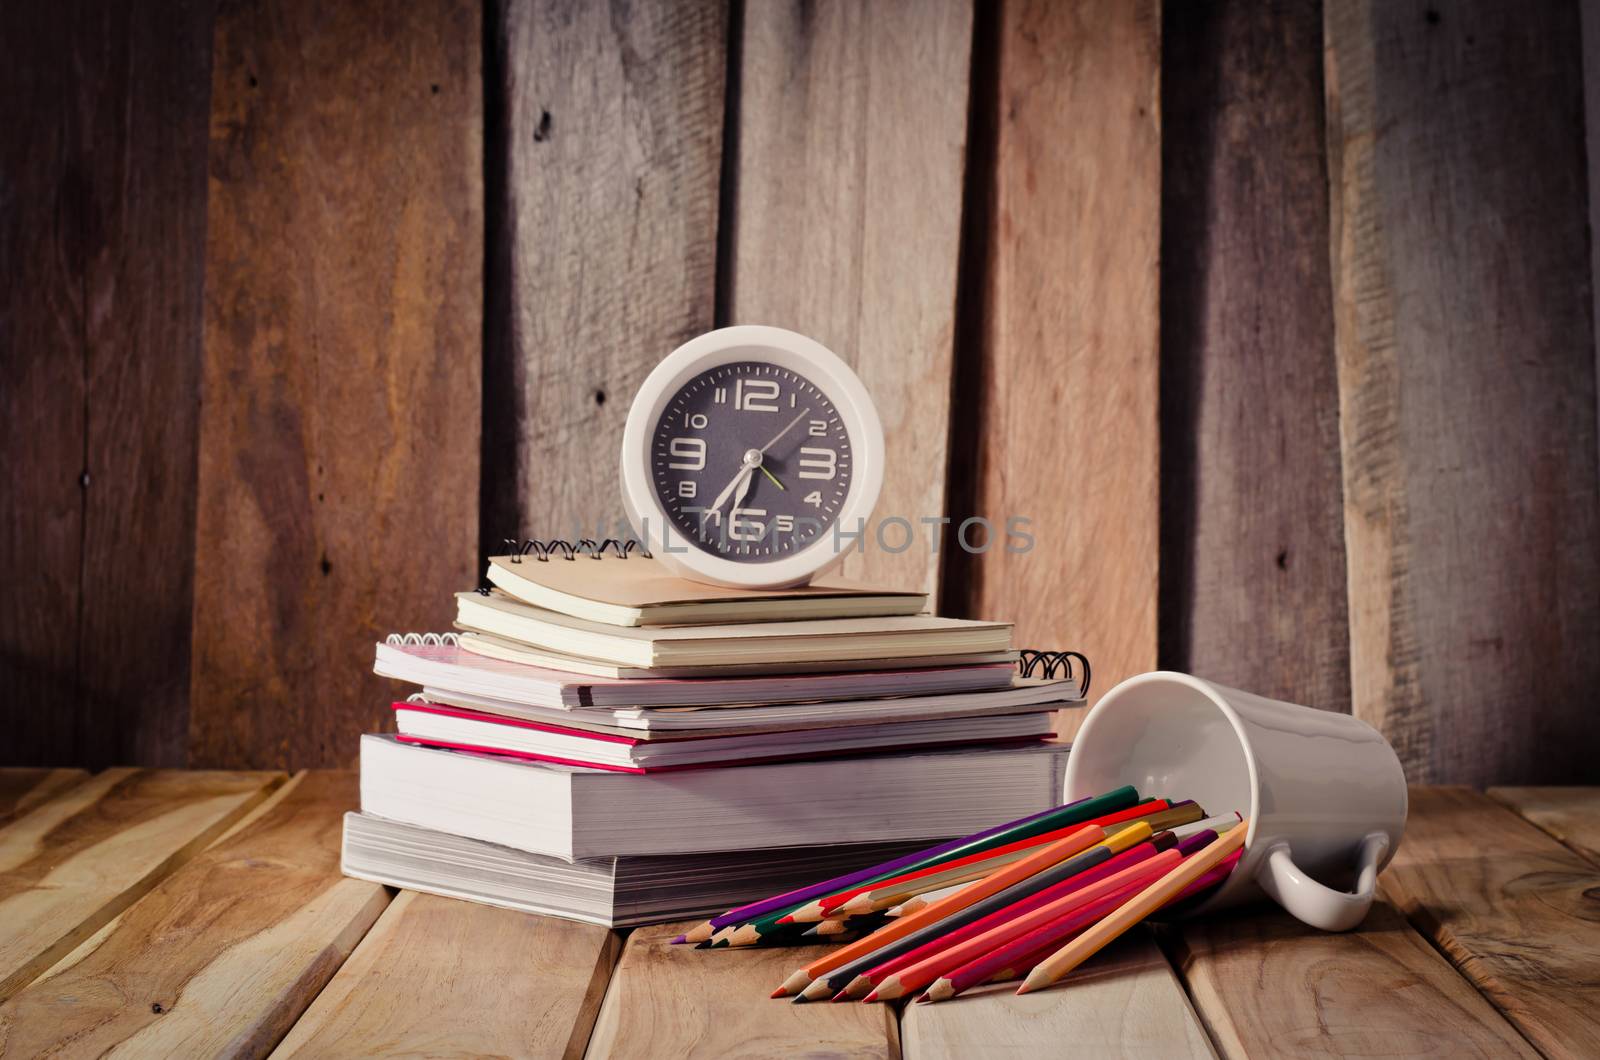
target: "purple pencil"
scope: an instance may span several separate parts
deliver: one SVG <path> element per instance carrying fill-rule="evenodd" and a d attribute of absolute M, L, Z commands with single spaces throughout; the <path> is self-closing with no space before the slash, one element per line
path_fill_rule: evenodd
<path fill-rule="evenodd" d="M 674 944 L 703 942 L 722 928 L 752 920 L 868 881 L 885 874 L 895 874 L 921 862 L 941 857 L 966 846 L 983 841 L 1010 830 L 1062 814 L 1067 810 L 1092 801 L 1097 803 L 1121 795 L 1130 806 L 1138 801 L 1137 793 L 1130 787 L 1100 796 L 1082 799 L 996 826 L 982 832 L 904 855 L 896 859 L 742 906 L 710 919 L 673 940 Z"/>

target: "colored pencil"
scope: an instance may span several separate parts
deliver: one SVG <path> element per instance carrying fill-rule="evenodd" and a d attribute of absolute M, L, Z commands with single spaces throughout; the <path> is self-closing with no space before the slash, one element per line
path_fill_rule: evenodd
<path fill-rule="evenodd" d="M 1244 820 L 1152 884 L 1117 910 L 1088 929 L 1032 969 L 1017 992 L 1024 994 L 1040 989 L 1057 981 L 1106 945 L 1117 938 L 1214 867 L 1229 854 L 1242 847 L 1248 831 L 1248 820 Z"/>
<path fill-rule="evenodd" d="M 981 927 L 980 931 L 952 933 L 905 956 L 915 958 L 878 977 L 869 972 L 863 979 L 877 978 L 876 987 L 866 995 L 865 1001 L 892 1000 L 922 989 L 940 976 L 1109 895 L 1118 894 L 1130 888 L 1140 888 L 1180 863 L 1182 858 L 1175 849 L 1168 849 L 1111 875 L 1037 905 L 1027 901 L 1002 910 L 969 927 Z"/>
<path fill-rule="evenodd" d="M 961 928 L 934 935 L 929 943 L 901 956 L 881 959 L 846 985 L 843 993 L 858 997 L 864 995 L 890 974 L 937 950 L 940 946 L 953 943 L 976 934 L 1011 915 L 1017 915 L 1081 890 L 1148 860 L 1166 850 L 1175 849 L 1176 845 L 1170 833 L 1163 833 L 1145 842 L 1132 846 L 1093 866 L 1049 885 L 1009 905 L 999 907 L 982 918 L 987 924 L 976 921 Z"/>
<path fill-rule="evenodd" d="M 1139 819 L 1148 823 L 1153 831 L 1161 831 L 1176 828 L 1202 819 L 1205 815 L 1204 811 L 1196 801 L 1189 800 L 1180 803 L 1172 804 L 1166 809 L 1155 812 Z"/>
<path fill-rule="evenodd" d="M 1104 794 L 1072 803 L 934 848 L 921 856 L 913 855 L 877 867 L 880 871 L 867 872 L 851 883 L 822 889 L 810 888 L 813 892 L 794 909 L 784 911 L 796 920 L 820 919 L 825 915 L 821 899 L 842 895 L 835 904 L 842 903 L 852 887 L 868 886 L 892 878 L 1051 832 L 1074 829 L 1106 815 L 1126 810 L 1141 804 L 1135 788 L 1126 786 Z M 745 922 L 754 919 L 746 915 Z"/>
<path fill-rule="evenodd" d="M 916 911 L 932 902 L 937 901 L 959 890 L 965 884 L 958 884 L 930 892 L 915 895 L 899 905 L 890 908 L 887 912 L 888 917 L 897 917 Z"/>
<path fill-rule="evenodd" d="M 1172 829 L 1181 839 L 1205 830 L 1211 830 L 1219 834 L 1238 824 L 1242 816 L 1236 811 L 1231 813 L 1208 818 L 1191 823 L 1176 827 Z"/>
<path fill-rule="evenodd" d="M 867 938 L 840 948 L 793 972 L 771 996 L 780 997 L 798 993 L 819 977 L 883 945 L 891 942 L 1004 889 L 1014 882 L 1072 857 L 1105 839 L 1104 828 L 1086 824 L 1072 835 L 1045 846 L 1028 858 L 1004 868 L 987 878 L 970 884 L 955 894 L 916 913 L 898 918 Z"/>
<path fill-rule="evenodd" d="M 708 940 L 718 929 L 750 922 L 776 910 L 802 905 L 811 899 L 872 879 L 906 870 L 913 865 L 989 838 L 1023 829 L 1037 822 L 1055 819 L 1092 800 L 1087 797 L 1002 824 L 971 836 L 962 837 L 903 855 L 898 858 L 738 907 L 710 919 L 672 940 L 673 944 L 694 943 Z M 1137 793 L 1129 786 L 1097 797 L 1114 801 L 1126 797 L 1131 804 L 1138 801 Z"/>
<path fill-rule="evenodd" d="M 743 905 L 711 918 L 672 940 L 673 944 L 696 943 L 708 940 L 720 928 L 747 923 L 779 909 L 786 909 L 803 904 L 813 898 L 878 877 L 885 872 L 903 871 L 915 863 L 955 850 L 977 841 L 1025 827 L 1029 824 L 1054 817 L 1090 801 L 1087 797 L 1002 824 L 975 835 L 954 839 L 903 855 L 898 858 Z M 1132 801 L 1137 802 L 1138 794 L 1130 788 L 1107 793 L 1105 799 L 1125 791 L 1132 792 Z"/>
<path fill-rule="evenodd" d="M 1065 938 L 1110 912 L 1137 892 L 1137 888 L 1129 888 L 1118 901 L 1109 902 L 1104 899 L 1096 903 L 1097 913 L 1083 917 L 1076 925 L 1066 924 L 1060 932 L 1038 931 L 1039 940 L 1030 950 L 1025 942 L 1009 948 L 1011 955 L 1027 950 L 1020 959 L 1013 959 L 1001 970 L 980 978 L 965 976 L 956 986 L 946 985 L 937 996 L 918 998 L 936 1001 L 955 996 L 977 982 L 994 982 L 1022 978 L 1037 964 L 1059 948 Z M 1235 851 L 1214 868 L 1186 887 L 1165 906 L 1162 911 L 1175 910 L 1187 900 L 1199 896 L 1226 880 L 1241 857 L 1241 851 Z M 1069 914 L 1069 918 L 1076 918 L 1084 909 Z M 928 993 L 932 995 L 939 984 L 935 983 Z M 1000 961 L 987 962 L 991 968 Z"/>
<path fill-rule="evenodd" d="M 913 895 L 955 882 L 965 874 L 967 880 L 975 879 L 1002 865 L 1018 860 L 1042 844 L 1068 835 L 1076 825 L 1053 832 L 1020 840 L 1006 845 L 853 889 L 844 901 L 841 894 L 818 900 L 820 907 L 827 916 L 838 912 L 863 913 L 885 908 Z M 1165 800 L 1157 799 L 1084 822 L 1110 829 L 1113 825 L 1138 820 L 1150 824 L 1152 831 L 1160 830 L 1168 824 L 1158 822 L 1158 818 L 1165 819 L 1170 811 Z M 1191 803 L 1187 809 L 1170 819 L 1176 821 L 1195 816 L 1198 807 Z M 790 920 L 804 920 L 806 916 L 790 913 Z M 975 874 L 966 874 L 970 869 L 982 869 Z M 929 882 L 935 877 L 944 877 L 934 882 Z"/>
<path fill-rule="evenodd" d="M 1109 860 L 1112 856 L 1151 838 L 1149 826 L 1137 821 L 1074 856 L 1052 860 L 1026 859 L 971 885 L 943 903 L 893 922 L 890 926 L 861 941 L 848 960 L 819 975 L 796 997 L 796 1001 L 810 1001 L 833 996 L 865 971 L 940 936 Z M 914 930 L 900 932 L 897 938 L 877 940 L 900 925 L 926 917 Z"/>

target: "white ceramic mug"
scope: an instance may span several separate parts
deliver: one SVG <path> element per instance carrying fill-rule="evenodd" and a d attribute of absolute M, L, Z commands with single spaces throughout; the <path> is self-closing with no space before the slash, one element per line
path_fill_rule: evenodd
<path fill-rule="evenodd" d="M 1377 874 L 1390 860 L 1403 836 L 1408 804 L 1405 776 L 1394 750 L 1374 728 L 1351 716 L 1268 699 L 1177 672 L 1153 672 L 1130 678 L 1106 693 L 1085 719 L 1073 743 L 1064 784 L 1067 802 L 1132 783 L 1141 794 L 1196 799 L 1211 816 L 1236 810 L 1250 819 L 1245 850 L 1238 867 L 1217 892 L 1192 912 L 1197 915 L 1249 901 L 1265 892 L 1299 920 L 1327 931 L 1348 930 L 1361 922 L 1373 901 Z"/>

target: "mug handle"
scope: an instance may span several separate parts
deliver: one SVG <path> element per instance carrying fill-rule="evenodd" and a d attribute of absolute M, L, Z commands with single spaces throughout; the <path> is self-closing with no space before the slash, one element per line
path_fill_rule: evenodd
<path fill-rule="evenodd" d="M 1389 849 L 1390 841 L 1387 833 L 1375 832 L 1365 837 L 1360 848 L 1358 881 L 1354 893 L 1337 891 L 1314 880 L 1295 865 L 1288 843 L 1281 841 L 1270 848 L 1257 880 L 1265 892 L 1296 918 L 1312 926 L 1329 931 L 1344 931 L 1355 927 L 1364 919 L 1375 897 L 1378 865 Z"/>

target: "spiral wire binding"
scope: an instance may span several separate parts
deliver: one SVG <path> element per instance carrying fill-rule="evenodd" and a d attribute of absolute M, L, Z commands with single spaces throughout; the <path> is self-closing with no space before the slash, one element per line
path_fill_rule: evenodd
<path fill-rule="evenodd" d="M 620 559 L 627 559 L 632 554 L 636 553 L 643 558 L 652 558 L 650 554 L 638 540 L 623 540 L 608 538 L 598 542 L 585 538 L 574 543 L 558 539 L 549 540 L 504 538 L 503 543 L 512 563 L 520 564 L 524 557 L 531 555 L 539 562 L 548 562 L 553 554 L 560 552 L 562 560 L 573 561 L 583 554 L 594 560 L 600 560 L 609 548 Z"/>
<path fill-rule="evenodd" d="M 403 634 L 389 634 L 385 639 L 385 645 L 396 647 L 444 646 L 458 646 L 459 636 L 456 632 L 438 633 L 418 633 L 412 632 Z"/>
<path fill-rule="evenodd" d="M 1085 698 L 1089 690 L 1091 675 L 1089 662 L 1083 654 L 1073 651 L 1046 651 L 1022 648 L 1019 652 L 1018 665 L 1020 676 L 1025 678 L 1038 677 L 1045 679 L 1074 679 L 1073 659 L 1078 660 L 1082 676 L 1078 698 Z"/>

